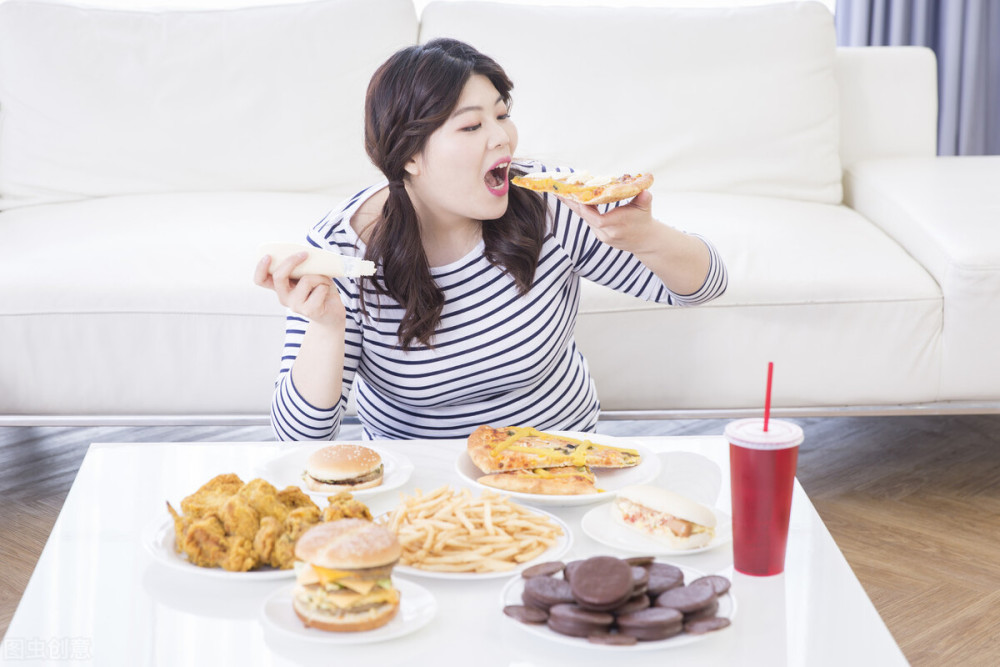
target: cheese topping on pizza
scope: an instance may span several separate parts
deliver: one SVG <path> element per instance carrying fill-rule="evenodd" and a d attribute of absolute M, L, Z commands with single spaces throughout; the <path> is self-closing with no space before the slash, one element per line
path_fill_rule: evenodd
<path fill-rule="evenodd" d="M 544 433 L 532 427 L 511 427 L 506 430 L 508 437 L 499 443 L 491 444 L 490 453 L 493 458 L 501 458 L 505 451 L 523 452 L 547 458 L 565 460 L 568 455 L 571 466 L 586 466 L 588 451 L 597 447 L 593 442 Z M 600 448 L 618 451 L 628 455 L 639 457 L 638 450 L 607 445 L 600 445 Z"/>

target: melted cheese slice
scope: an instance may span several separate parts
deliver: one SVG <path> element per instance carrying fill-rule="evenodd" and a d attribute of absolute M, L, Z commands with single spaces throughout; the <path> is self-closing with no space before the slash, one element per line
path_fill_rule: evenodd
<path fill-rule="evenodd" d="M 598 446 L 588 440 L 581 440 L 568 437 L 545 434 L 532 427 L 512 427 L 513 434 L 490 449 L 493 457 L 497 458 L 506 450 L 532 454 L 551 459 L 565 460 L 569 458 L 575 466 L 585 465 L 588 450 Z M 624 452 L 632 455 L 639 456 L 637 450 L 606 445 L 600 445 L 600 447 Z M 574 451 L 569 455 L 551 446 L 570 445 L 576 446 Z M 529 444 L 519 444 L 519 443 L 538 441 L 543 447 L 533 447 Z"/>

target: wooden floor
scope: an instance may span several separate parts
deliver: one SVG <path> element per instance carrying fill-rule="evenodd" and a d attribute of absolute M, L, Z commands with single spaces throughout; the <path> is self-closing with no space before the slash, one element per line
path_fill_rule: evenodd
<path fill-rule="evenodd" d="M 1000 415 L 968 415 L 797 419 L 807 435 L 800 452 L 798 477 L 906 656 L 913 665 L 1000 665 L 1000 640 L 996 629 L 1000 624 Z M 0 564 L 0 636 L 4 633 L 90 441 L 247 441 L 271 439 L 267 427 L 0 427 Z M 614 435 L 674 435 L 722 433 L 724 420 L 682 420 L 678 421 L 602 421 L 599 431 Z M 357 437 L 356 425 L 343 433 L 344 439 Z"/>

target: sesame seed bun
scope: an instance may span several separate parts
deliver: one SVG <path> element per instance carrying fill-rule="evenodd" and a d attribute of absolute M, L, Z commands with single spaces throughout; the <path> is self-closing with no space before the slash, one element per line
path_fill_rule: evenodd
<path fill-rule="evenodd" d="M 315 525 L 305 532 L 296 542 L 295 555 L 299 560 L 326 568 L 335 569 L 355 569 L 381 567 L 397 561 L 401 554 L 401 546 L 394 533 L 384 527 L 362 519 L 342 519 Z"/>

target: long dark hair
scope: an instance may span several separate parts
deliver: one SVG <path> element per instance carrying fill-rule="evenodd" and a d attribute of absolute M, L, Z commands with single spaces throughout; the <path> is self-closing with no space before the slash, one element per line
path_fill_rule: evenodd
<path fill-rule="evenodd" d="M 399 344 L 406 350 L 416 341 L 428 347 L 443 310 L 444 296 L 433 280 L 420 237 L 417 216 L 403 185 L 408 161 L 423 149 L 429 136 L 451 116 L 466 82 L 474 73 L 486 76 L 496 88 L 505 104 L 510 106 L 512 83 L 498 63 L 465 43 L 451 39 L 437 39 L 424 44 L 399 50 L 374 73 L 367 91 L 365 111 L 365 148 L 371 160 L 389 180 L 389 194 L 367 244 L 365 258 L 382 265 L 382 276 L 361 281 L 360 298 L 362 311 L 368 314 L 365 293 L 369 288 L 377 295 L 387 295 L 400 304 L 404 311 L 399 327 Z M 498 219 L 483 225 L 482 232 L 487 260 L 508 272 L 522 295 L 531 288 L 544 235 L 545 207 L 539 194 L 511 186 L 506 213 Z"/>

